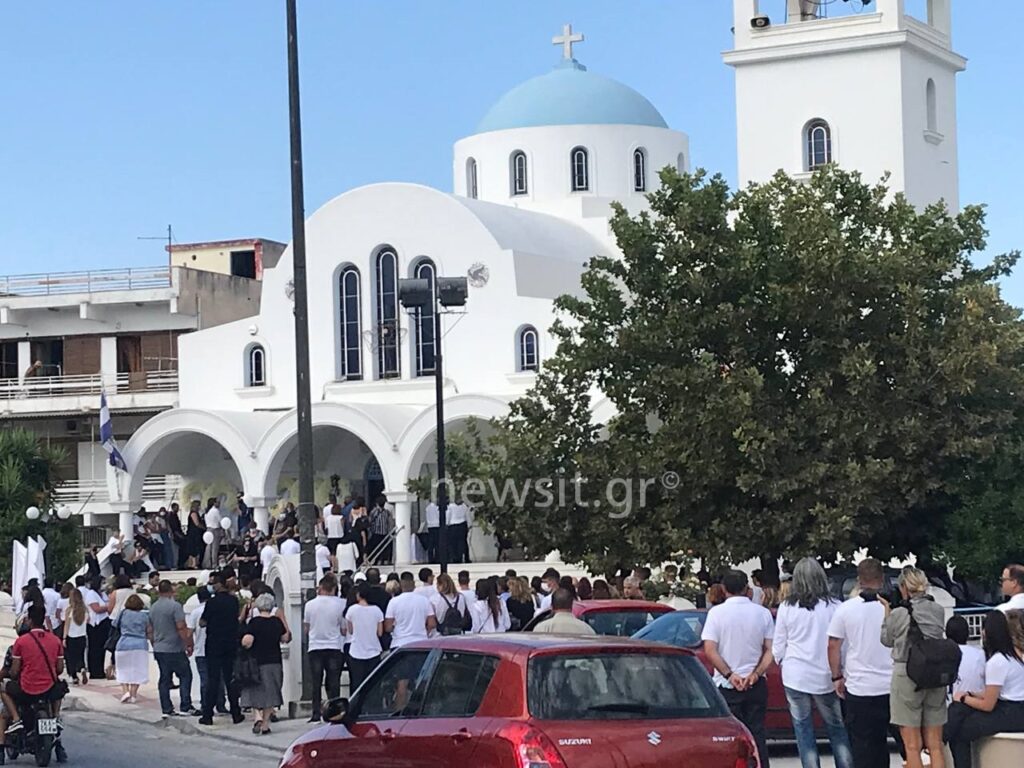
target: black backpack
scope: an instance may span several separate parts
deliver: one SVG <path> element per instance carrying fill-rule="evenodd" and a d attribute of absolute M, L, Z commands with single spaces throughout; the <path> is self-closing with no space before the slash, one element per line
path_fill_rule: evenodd
<path fill-rule="evenodd" d="M 910 624 L 908 629 L 909 651 L 906 667 L 907 676 L 917 685 L 917 690 L 932 689 L 949 687 L 957 680 L 961 658 L 961 650 L 954 640 L 943 638 L 925 638 L 913 615 L 913 608 L 908 603 L 907 608 Z"/>
<path fill-rule="evenodd" d="M 464 617 L 462 612 L 458 610 L 459 596 L 456 596 L 454 604 L 448 602 L 447 598 L 441 594 L 442 599 L 446 605 L 447 609 L 439 625 L 438 629 L 441 635 L 448 636 L 462 634 L 464 630 Z"/>

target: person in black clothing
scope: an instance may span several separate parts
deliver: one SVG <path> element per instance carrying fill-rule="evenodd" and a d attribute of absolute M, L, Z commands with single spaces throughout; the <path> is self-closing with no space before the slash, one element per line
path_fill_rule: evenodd
<path fill-rule="evenodd" d="M 372 567 L 365 572 L 366 578 L 366 583 L 370 589 L 367 598 L 367 602 L 371 605 L 378 607 L 382 613 L 386 614 L 387 606 L 390 600 L 390 596 L 381 584 L 381 578 L 379 569 Z M 390 634 L 386 633 L 381 637 L 381 644 L 383 649 L 386 650 L 390 648 Z"/>
<path fill-rule="evenodd" d="M 166 518 L 171 539 L 173 543 L 173 547 L 177 555 L 174 564 L 178 570 L 184 570 L 188 555 L 185 533 L 182 524 L 180 513 L 180 505 L 175 501 L 171 506 Z"/>
<path fill-rule="evenodd" d="M 234 549 L 233 561 L 237 566 L 239 577 L 254 578 L 259 564 L 260 542 L 261 534 L 257 528 L 250 528 L 243 533 L 243 537 Z"/>
<path fill-rule="evenodd" d="M 233 683 L 233 666 L 239 642 L 239 620 L 240 606 L 237 598 L 228 591 L 226 580 L 223 573 L 215 572 L 209 577 L 215 593 L 206 603 L 201 620 L 201 625 L 206 628 L 206 654 L 207 676 L 202 716 L 198 722 L 202 725 L 213 725 L 213 707 L 223 684 L 226 689 L 233 721 L 236 725 L 244 720 L 240 707 L 238 690 Z"/>

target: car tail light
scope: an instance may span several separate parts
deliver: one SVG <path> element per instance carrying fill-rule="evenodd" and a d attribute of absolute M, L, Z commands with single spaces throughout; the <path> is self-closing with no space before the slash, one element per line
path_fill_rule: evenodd
<path fill-rule="evenodd" d="M 760 768 L 760 762 L 756 745 L 748 735 L 744 733 L 744 736 L 738 741 L 739 753 L 735 763 L 735 768 Z"/>
<path fill-rule="evenodd" d="M 503 728 L 498 736 L 508 741 L 511 745 L 517 760 L 517 768 L 566 768 L 565 764 L 553 742 L 541 731 L 537 728 L 524 723 L 516 723 Z"/>

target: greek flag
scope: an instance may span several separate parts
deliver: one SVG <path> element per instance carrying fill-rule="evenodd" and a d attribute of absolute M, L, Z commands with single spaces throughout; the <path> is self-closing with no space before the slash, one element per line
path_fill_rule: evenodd
<path fill-rule="evenodd" d="M 123 471 L 127 471 L 127 467 L 123 458 L 119 451 L 113 436 L 113 429 L 109 410 L 104 392 L 101 392 L 100 415 L 100 441 L 104 449 L 109 455 L 109 461 L 110 465 Z"/>

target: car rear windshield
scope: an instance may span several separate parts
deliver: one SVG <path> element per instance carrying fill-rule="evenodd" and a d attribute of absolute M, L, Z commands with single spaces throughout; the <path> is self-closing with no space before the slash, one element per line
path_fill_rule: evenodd
<path fill-rule="evenodd" d="M 544 720 L 659 719 L 720 717 L 727 714 L 724 704 L 703 667 L 695 657 L 680 654 L 641 652 L 610 652 L 602 653 L 539 655 L 530 660 L 528 671 L 528 703 L 531 716 Z"/>
<path fill-rule="evenodd" d="M 653 621 L 661 615 L 647 610 L 624 610 L 622 611 L 589 611 L 583 614 L 582 619 L 593 628 L 598 635 L 606 636 L 629 637 Z"/>

